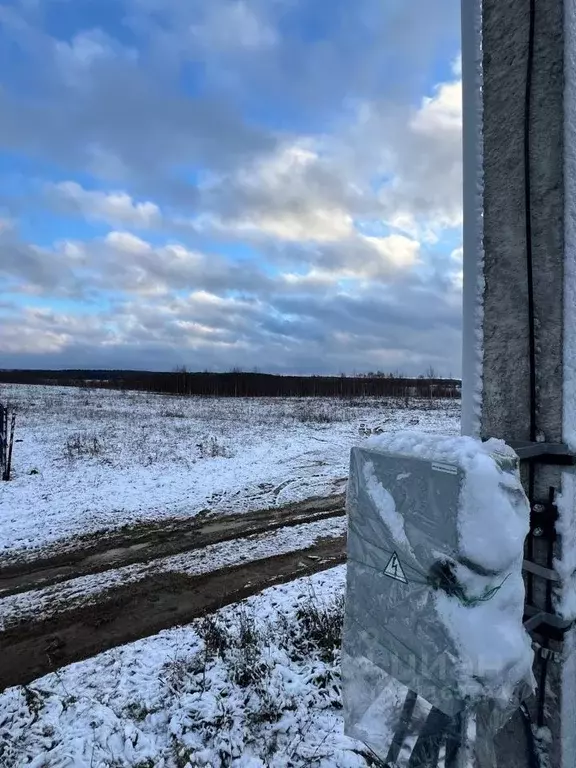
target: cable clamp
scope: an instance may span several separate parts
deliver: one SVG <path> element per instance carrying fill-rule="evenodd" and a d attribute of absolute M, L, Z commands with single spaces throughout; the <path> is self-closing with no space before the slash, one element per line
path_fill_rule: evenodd
<path fill-rule="evenodd" d="M 574 620 L 567 620 L 556 614 L 545 612 L 533 606 L 525 605 L 524 629 L 528 632 L 534 632 L 547 639 L 562 642 L 566 633 L 571 629 L 574 624 Z"/>

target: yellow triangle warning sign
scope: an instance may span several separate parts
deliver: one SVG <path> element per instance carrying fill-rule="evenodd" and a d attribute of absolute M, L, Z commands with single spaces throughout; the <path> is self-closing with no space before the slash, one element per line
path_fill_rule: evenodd
<path fill-rule="evenodd" d="M 408 583 L 408 581 L 403 570 L 396 552 L 394 552 L 387 565 L 384 572 L 386 575 L 396 580 L 406 584 Z"/>

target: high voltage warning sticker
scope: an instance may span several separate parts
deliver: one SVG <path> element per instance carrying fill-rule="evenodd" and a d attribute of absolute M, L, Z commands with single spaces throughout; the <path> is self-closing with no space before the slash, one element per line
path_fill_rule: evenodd
<path fill-rule="evenodd" d="M 408 581 L 403 570 L 396 552 L 394 552 L 387 565 L 384 572 L 386 575 L 396 580 L 406 584 L 408 583 Z"/>

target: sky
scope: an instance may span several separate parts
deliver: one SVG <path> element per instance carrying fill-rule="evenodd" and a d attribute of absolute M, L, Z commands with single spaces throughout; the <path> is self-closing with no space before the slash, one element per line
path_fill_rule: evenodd
<path fill-rule="evenodd" d="M 185 364 L 190 370 L 257 370 L 282 373 L 349 373 L 382 370 L 414 375 L 433 367 L 440 375 L 460 375 L 462 295 L 461 93 L 459 0 L 52 0 L 0 0 L 0 367 L 172 369 Z"/>

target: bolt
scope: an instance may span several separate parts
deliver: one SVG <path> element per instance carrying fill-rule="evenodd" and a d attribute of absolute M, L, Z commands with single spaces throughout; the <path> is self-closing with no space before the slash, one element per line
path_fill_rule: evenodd
<path fill-rule="evenodd" d="M 533 532 L 533 536 L 536 537 L 542 537 L 543 533 L 544 533 L 543 529 L 540 527 L 536 527 Z"/>
<path fill-rule="evenodd" d="M 538 514 L 542 514 L 545 510 L 545 506 L 540 503 L 538 503 L 533 505 L 533 512 Z"/>

